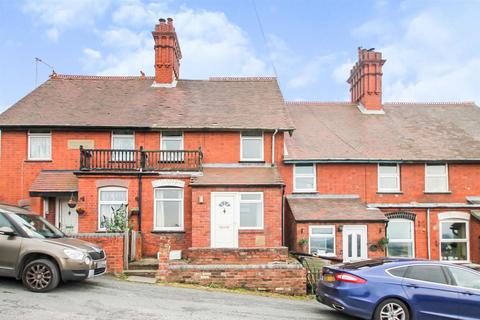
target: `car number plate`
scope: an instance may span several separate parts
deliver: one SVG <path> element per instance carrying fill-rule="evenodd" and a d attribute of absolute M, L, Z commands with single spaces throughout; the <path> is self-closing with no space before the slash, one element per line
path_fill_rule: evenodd
<path fill-rule="evenodd" d="M 97 261 L 96 268 L 105 268 L 106 266 L 106 261 L 99 261 L 98 263 Z"/>
<path fill-rule="evenodd" d="M 334 282 L 335 280 L 335 279 L 334 275 L 330 274 L 327 274 L 323 276 L 323 280 L 327 282 Z"/>

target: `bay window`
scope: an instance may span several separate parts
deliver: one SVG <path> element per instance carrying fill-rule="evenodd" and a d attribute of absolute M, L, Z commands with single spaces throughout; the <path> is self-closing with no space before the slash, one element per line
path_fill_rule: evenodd
<path fill-rule="evenodd" d="M 99 189 L 98 217 L 99 230 L 105 230 L 105 222 L 111 220 L 114 212 L 124 206 L 125 208 L 128 204 L 128 191 L 126 188 L 118 187 L 104 187 Z"/>
<path fill-rule="evenodd" d="M 184 223 L 183 224 L 184 216 L 184 202 L 183 204 L 184 193 L 182 188 L 154 188 L 154 230 L 161 231 L 183 231 Z"/>
<path fill-rule="evenodd" d="M 310 254 L 319 255 L 335 255 L 335 226 L 309 226 L 309 250 Z"/>
<path fill-rule="evenodd" d="M 405 219 L 392 219 L 388 221 L 387 233 L 387 237 L 389 241 L 387 249 L 388 256 L 393 257 L 407 257 L 414 258 L 414 221 L 409 220 Z"/>
<path fill-rule="evenodd" d="M 250 192 L 248 193 L 240 193 L 240 229 L 263 229 L 263 193 L 259 192 Z"/>

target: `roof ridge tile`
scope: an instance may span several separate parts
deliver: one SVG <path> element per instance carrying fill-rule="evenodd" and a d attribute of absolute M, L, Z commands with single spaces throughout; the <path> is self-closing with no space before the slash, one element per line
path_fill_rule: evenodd
<path fill-rule="evenodd" d="M 211 81 L 247 81 L 245 82 L 252 81 L 260 81 L 258 82 L 265 81 L 272 81 L 276 80 L 276 77 L 268 76 L 270 77 L 257 76 L 259 77 L 209 77 L 208 80 Z"/>
<path fill-rule="evenodd" d="M 290 105 L 320 105 L 324 106 L 335 105 L 354 105 L 356 104 L 349 101 L 285 101 L 285 104 Z"/>
<path fill-rule="evenodd" d="M 421 102 L 405 101 L 399 101 L 395 102 L 385 102 L 382 104 L 387 105 L 468 105 L 475 105 L 475 101 L 447 101 L 445 102 L 439 101 Z"/>
<path fill-rule="evenodd" d="M 107 75 L 103 76 L 99 75 L 81 75 L 59 74 L 55 74 L 50 76 L 51 79 L 60 79 L 81 80 L 134 80 L 149 79 L 153 80 L 155 78 L 152 76 L 143 77 L 141 76 L 113 76 Z"/>

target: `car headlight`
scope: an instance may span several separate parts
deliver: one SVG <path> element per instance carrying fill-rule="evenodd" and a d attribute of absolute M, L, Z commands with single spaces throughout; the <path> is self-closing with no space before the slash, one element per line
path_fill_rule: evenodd
<path fill-rule="evenodd" d="M 81 261 L 85 258 L 85 254 L 81 251 L 72 249 L 64 249 L 64 252 L 66 256 L 73 260 L 76 260 Z"/>

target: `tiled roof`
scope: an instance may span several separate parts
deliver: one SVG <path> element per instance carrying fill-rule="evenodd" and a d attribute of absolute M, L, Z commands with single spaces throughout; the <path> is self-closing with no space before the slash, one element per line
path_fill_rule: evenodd
<path fill-rule="evenodd" d="M 245 78 L 213 78 L 209 80 L 179 80 L 174 88 L 152 88 L 153 78 L 96 76 L 78 76 L 56 75 L 41 85 L 6 111 L 0 115 L 0 127 L 19 126 L 78 127 L 118 127 L 163 129 L 168 128 L 191 129 L 263 129 L 267 130 L 280 129 L 293 130 L 276 78 L 267 77 Z"/>
<path fill-rule="evenodd" d="M 296 129 L 292 137 L 286 136 L 287 160 L 357 161 L 394 160 L 416 161 L 429 160 L 480 160 L 480 108 L 472 102 L 456 103 L 386 103 L 383 107 L 385 114 L 363 114 L 356 105 L 348 103 L 317 103 L 291 102 L 286 104 Z"/>
<path fill-rule="evenodd" d="M 387 220 L 384 214 L 378 209 L 369 208 L 357 198 L 346 198 L 300 197 L 291 195 L 287 197 L 288 204 L 293 214 L 296 221 L 380 221 L 385 221 Z"/>
<path fill-rule="evenodd" d="M 268 186 L 275 185 L 282 186 L 283 182 L 277 169 L 269 167 L 250 167 L 216 168 L 210 167 L 212 168 L 204 168 L 203 175 L 193 178 L 191 185 L 194 186 Z"/>
<path fill-rule="evenodd" d="M 72 193 L 78 191 L 78 181 L 77 177 L 73 173 L 73 171 L 41 171 L 37 177 L 32 184 L 29 191 L 31 195 L 34 194 L 62 193 Z"/>

